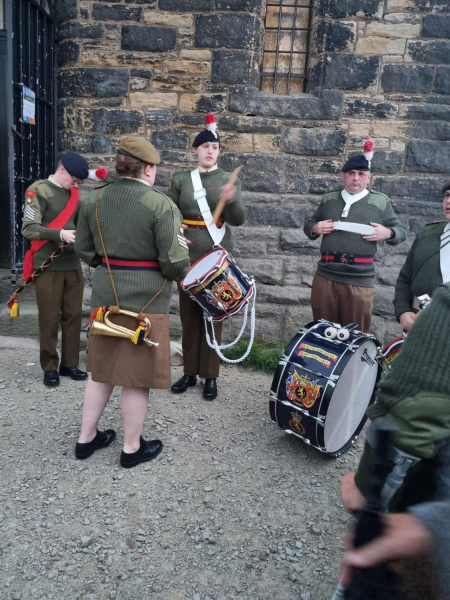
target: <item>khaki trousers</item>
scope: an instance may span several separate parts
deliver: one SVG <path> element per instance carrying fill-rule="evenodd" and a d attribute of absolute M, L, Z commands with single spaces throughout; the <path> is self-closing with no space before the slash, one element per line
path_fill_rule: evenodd
<path fill-rule="evenodd" d="M 215 379 L 219 376 L 220 360 L 215 351 L 208 346 L 205 335 L 205 325 L 203 317 L 203 310 L 195 301 L 191 300 L 190 296 L 178 286 L 180 302 L 180 315 L 182 326 L 182 343 L 184 362 L 184 374 L 190 376 L 199 376 L 206 379 Z M 217 323 L 214 326 L 217 341 L 220 345 L 222 333 L 222 323 Z"/>
<path fill-rule="evenodd" d="M 360 327 L 361 331 L 365 332 L 369 332 L 371 323 L 375 288 L 362 287 L 339 283 L 329 280 L 319 275 L 315 275 L 312 286 L 311 303 L 314 319 L 324 319 L 334 322 L 339 323 L 343 326 L 355 321 Z"/>
<path fill-rule="evenodd" d="M 40 360 L 41 368 L 45 371 L 58 370 L 59 357 L 57 352 L 58 328 L 59 322 L 61 323 L 62 337 L 62 353 L 60 367 L 77 367 L 79 363 L 80 334 L 82 317 L 82 302 L 84 286 L 83 276 L 81 270 L 73 271 L 44 271 L 35 281 L 35 285 L 39 320 L 40 342 Z"/>

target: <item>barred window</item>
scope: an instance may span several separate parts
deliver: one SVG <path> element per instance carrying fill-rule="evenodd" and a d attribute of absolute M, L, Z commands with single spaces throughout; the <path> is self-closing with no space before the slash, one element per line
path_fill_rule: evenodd
<path fill-rule="evenodd" d="M 313 12 L 313 0 L 268 0 L 265 25 L 263 60 L 261 79 L 261 90 L 270 93 L 287 95 L 306 91 L 306 80 L 308 65 L 310 38 Z"/>

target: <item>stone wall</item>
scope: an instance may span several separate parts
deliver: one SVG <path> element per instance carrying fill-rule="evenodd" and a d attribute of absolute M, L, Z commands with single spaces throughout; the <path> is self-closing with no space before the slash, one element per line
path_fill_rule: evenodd
<path fill-rule="evenodd" d="M 377 258 L 377 279 L 374 330 L 381 339 L 392 339 L 399 329 L 392 319 L 393 286 L 414 234 L 424 222 L 442 219 L 440 186 L 450 171 L 450 10 L 447 0 L 318 0 L 315 8 L 308 94 L 277 96 L 259 92 L 259 73 L 263 44 L 265 7 L 261 0 L 150 0 L 94 2 L 83 0 L 59 0 L 56 7 L 59 24 L 59 111 L 60 149 L 83 152 L 93 164 L 111 164 L 117 142 L 123 134 L 143 134 L 160 149 L 163 161 L 156 183 L 167 186 L 174 171 L 196 165 L 189 147 L 207 112 L 216 113 L 224 147 L 220 165 L 229 170 L 241 163 L 244 196 L 248 209 L 248 223 L 234 232 L 235 254 L 241 266 L 258 277 L 258 336 L 275 339 L 288 339 L 311 318 L 309 306 L 310 287 L 318 254 L 318 243 L 307 240 L 302 231 L 305 215 L 313 210 L 323 192 L 341 187 L 340 168 L 347 157 L 360 149 L 368 135 L 375 141 L 374 188 L 388 194 L 409 230 L 408 242 L 394 248 L 380 246 Z"/>

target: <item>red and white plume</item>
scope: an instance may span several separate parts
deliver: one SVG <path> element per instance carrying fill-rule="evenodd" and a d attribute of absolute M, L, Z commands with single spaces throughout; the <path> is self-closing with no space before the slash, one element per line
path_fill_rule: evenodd
<path fill-rule="evenodd" d="M 103 168 L 98 168 L 100 169 L 91 169 L 89 170 L 88 179 L 91 179 L 96 181 L 100 181 L 106 178 L 108 174 L 107 170 Z"/>
<path fill-rule="evenodd" d="M 217 138 L 218 136 L 216 132 L 217 127 L 217 123 L 215 118 L 213 114 L 209 113 L 210 114 L 207 114 L 205 118 L 206 128 L 209 131 Z"/>
<path fill-rule="evenodd" d="M 368 138 L 364 144 L 363 151 L 364 156 L 368 162 L 369 163 L 369 167 L 371 166 L 371 162 L 373 158 L 374 154 L 374 142 L 369 139 Z"/>

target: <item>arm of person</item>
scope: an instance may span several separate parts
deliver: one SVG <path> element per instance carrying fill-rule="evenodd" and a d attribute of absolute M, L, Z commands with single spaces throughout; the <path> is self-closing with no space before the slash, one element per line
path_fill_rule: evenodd
<path fill-rule="evenodd" d="M 391 235 L 386 240 L 386 242 L 392 245 L 397 245 L 405 241 L 406 237 L 406 228 L 395 213 L 391 203 L 389 201 L 384 212 L 382 221 L 381 225 L 391 230 Z M 370 224 L 374 225 L 373 223 Z"/>
<path fill-rule="evenodd" d="M 177 175 L 175 174 L 172 178 L 170 183 L 169 186 L 168 192 L 168 196 L 175 204 L 179 209 L 179 203 L 180 191 L 181 191 L 179 182 L 178 181 Z"/>
<path fill-rule="evenodd" d="M 305 220 L 304 232 L 310 240 L 314 240 L 323 235 L 333 232 L 334 227 L 331 219 L 325 220 L 323 212 L 323 202 L 321 202 L 316 210 L 313 215 Z"/>
<path fill-rule="evenodd" d="M 42 216 L 45 212 L 47 204 L 47 200 L 40 194 L 38 190 L 32 186 L 26 191 L 24 215 L 21 233 L 26 238 L 30 240 L 48 240 L 57 243 L 61 241 L 61 229 L 52 228 L 50 229 L 42 225 Z M 34 193 L 33 197 L 30 193 Z"/>
<path fill-rule="evenodd" d="M 223 217 L 228 224 L 234 226 L 243 225 L 247 218 L 247 212 L 242 200 L 241 183 L 239 179 L 237 179 L 234 186 L 229 186 L 236 189 L 230 191 L 229 197 L 231 198 L 231 194 L 234 192 L 232 198 L 227 203 L 223 212 Z M 222 189 L 226 188 L 230 184 L 226 184 Z"/>
<path fill-rule="evenodd" d="M 101 257 L 97 252 L 92 234 L 90 230 L 88 211 L 93 207 L 92 203 L 89 207 L 87 199 L 82 205 L 78 215 L 76 235 L 74 250 L 78 257 L 91 267 L 96 268 L 101 262 Z"/>
<path fill-rule="evenodd" d="M 396 283 L 394 300 L 393 300 L 395 316 L 398 322 L 401 322 L 401 317 L 405 314 L 415 315 L 412 309 L 413 295 L 412 290 L 413 272 L 414 254 L 417 247 L 417 236 L 407 256 L 406 260 L 400 272 Z M 404 324 L 402 322 L 402 326 L 405 330 Z M 406 320 L 405 316 L 402 320 Z"/>
<path fill-rule="evenodd" d="M 177 281 L 181 281 L 187 273 L 190 263 L 189 259 L 188 242 L 184 235 L 184 229 L 182 226 L 182 215 L 175 205 L 171 204 L 170 208 L 164 212 L 157 221 L 154 229 L 159 262 L 162 274 L 170 280 Z"/>

